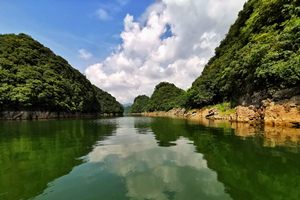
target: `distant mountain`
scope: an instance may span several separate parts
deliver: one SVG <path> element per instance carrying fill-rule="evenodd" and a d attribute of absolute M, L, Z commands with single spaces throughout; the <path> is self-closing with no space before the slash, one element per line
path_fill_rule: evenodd
<path fill-rule="evenodd" d="M 113 97 L 109 94 L 94 86 L 90 82 L 86 77 L 77 70 L 71 67 L 66 60 L 59 56 L 54 54 L 50 49 L 44 46 L 29 36 L 21 33 L 20 35 L 10 34 L 0 35 L 0 111 L 45 110 L 43 111 L 84 112 L 117 113 L 123 113 L 123 106 Z"/>
<path fill-rule="evenodd" d="M 129 114 L 130 112 L 131 106 L 128 106 L 124 107 L 124 114 Z"/>
<path fill-rule="evenodd" d="M 128 106 L 132 106 L 134 104 L 132 103 L 125 103 L 127 104 L 123 104 L 123 106 L 124 108 Z"/>

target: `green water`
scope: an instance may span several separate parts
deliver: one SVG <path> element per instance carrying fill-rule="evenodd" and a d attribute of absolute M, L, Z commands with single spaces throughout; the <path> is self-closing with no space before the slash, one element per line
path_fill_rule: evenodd
<path fill-rule="evenodd" d="M 244 128 L 239 132 L 226 123 L 206 125 L 181 119 L 137 117 L 121 117 L 119 118 L 106 118 L 90 120 L 56 120 L 34 121 L 0 121 L 0 199 L 6 200 L 33 199 L 39 200 L 66 199 L 79 200 L 86 199 L 90 200 L 97 199 L 154 199 L 161 200 L 168 199 L 185 200 L 202 199 L 224 200 L 228 199 L 243 200 L 275 199 L 282 200 L 300 200 L 300 151 L 298 139 L 299 129 L 281 129 L 275 131 L 262 127 L 254 132 Z"/>

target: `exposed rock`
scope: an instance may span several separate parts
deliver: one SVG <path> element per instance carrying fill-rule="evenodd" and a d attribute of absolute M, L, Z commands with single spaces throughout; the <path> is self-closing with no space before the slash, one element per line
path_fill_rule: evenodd
<path fill-rule="evenodd" d="M 267 124 L 275 124 L 288 123 L 292 123 L 296 124 L 300 122 L 300 111 L 293 103 L 291 104 L 283 104 L 285 105 L 276 104 L 276 105 L 271 103 L 270 106 L 266 107 L 264 111 L 264 122 Z"/>
<path fill-rule="evenodd" d="M 295 96 L 300 95 L 300 87 L 293 87 L 295 88 L 291 88 L 278 91 L 273 95 L 273 99 L 274 101 L 278 101 L 284 99 L 290 99 Z"/>
<path fill-rule="evenodd" d="M 272 91 L 268 91 L 269 97 L 271 94 L 279 100 L 277 101 L 273 101 L 269 98 L 262 100 L 259 104 L 260 106 L 255 105 L 243 106 L 239 106 L 235 108 L 235 112 L 229 116 L 227 115 L 220 115 L 220 110 L 216 107 L 209 109 L 186 111 L 185 109 L 175 108 L 168 112 L 162 112 L 148 113 L 147 116 L 164 116 L 183 117 L 193 119 L 201 120 L 201 118 L 205 118 L 215 120 L 230 120 L 236 122 L 245 122 L 251 124 L 257 124 L 263 122 L 267 124 L 286 125 L 296 127 L 300 127 L 300 95 L 292 96 L 291 95 L 300 93 L 294 89 L 292 90 L 286 90 L 278 92 Z M 283 99 L 287 97 L 291 97 L 288 99 Z"/>
<path fill-rule="evenodd" d="M 291 104 L 300 105 L 300 95 L 292 97 L 289 101 Z"/>
<path fill-rule="evenodd" d="M 273 95 L 282 100 L 275 102 L 270 99 L 262 100 L 261 105 L 261 109 L 257 109 L 255 106 L 251 105 L 247 107 L 240 106 L 235 109 L 235 113 L 231 115 L 232 121 L 243 122 L 249 122 L 251 123 L 259 121 L 263 122 L 267 124 L 285 125 L 290 124 L 288 125 L 298 126 L 300 123 L 300 96 L 294 96 L 289 99 L 282 99 L 291 96 L 289 95 L 294 94 L 297 92 L 294 90 L 285 90 Z"/>
<path fill-rule="evenodd" d="M 247 107 L 239 106 L 235 108 L 235 113 L 230 115 L 232 121 L 243 122 L 256 122 L 262 119 L 261 118 L 260 113 L 255 111 L 255 107 L 253 106 Z"/>
<path fill-rule="evenodd" d="M 261 102 L 263 107 L 265 107 L 269 106 L 272 101 L 271 99 L 265 99 L 267 100 L 262 100 Z"/>
<path fill-rule="evenodd" d="M 204 109 L 206 110 L 202 110 L 201 113 L 201 117 L 205 117 L 209 115 L 209 109 Z"/>
<path fill-rule="evenodd" d="M 164 115 L 170 115 L 179 116 L 183 116 L 185 114 L 186 110 L 183 108 L 173 108 L 173 109 L 165 113 Z"/>
<path fill-rule="evenodd" d="M 209 108 L 208 113 L 205 117 L 205 118 L 209 118 L 211 116 L 215 115 L 219 115 L 220 111 L 219 108 L 215 107 L 210 109 Z"/>
<path fill-rule="evenodd" d="M 259 91 L 257 92 L 253 92 L 255 93 L 251 96 L 250 105 L 254 105 L 255 107 L 259 107 L 261 104 L 262 100 L 269 99 L 267 98 L 272 98 L 272 95 L 269 93 L 272 93 L 272 91 Z"/>
<path fill-rule="evenodd" d="M 222 115 L 216 114 L 218 115 L 213 115 L 209 117 L 208 118 L 208 119 L 219 120 L 229 120 L 232 118 L 228 115 Z"/>
<path fill-rule="evenodd" d="M 78 112 L 72 113 L 64 112 L 60 112 L 40 111 L 1 111 L 0 114 L 0 119 L 9 120 L 23 120 L 40 119 L 44 119 L 63 118 L 86 118 L 102 116 L 111 116 L 116 115 L 121 116 L 124 114 L 122 113 L 110 113 L 106 114 L 94 113 L 84 113 Z"/>

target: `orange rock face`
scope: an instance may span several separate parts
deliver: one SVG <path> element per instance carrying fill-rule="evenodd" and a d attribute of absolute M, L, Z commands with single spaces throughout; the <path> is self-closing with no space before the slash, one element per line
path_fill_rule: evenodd
<path fill-rule="evenodd" d="M 294 124 L 300 123 L 300 112 L 299 107 L 298 107 L 294 104 L 286 104 L 282 105 L 271 103 L 269 106 L 264 109 L 264 122 L 267 124 L 271 124 L 290 123 L 296 123 Z"/>
<path fill-rule="evenodd" d="M 252 122 L 256 121 L 261 120 L 261 117 L 258 111 L 256 111 L 252 106 L 248 107 L 239 106 L 235 108 L 235 113 L 230 115 L 232 121 L 243 122 Z"/>
<path fill-rule="evenodd" d="M 251 123 L 257 121 L 262 122 L 266 124 L 277 125 L 284 125 L 300 127 L 300 88 L 295 87 L 295 88 L 279 91 L 274 94 L 272 99 L 267 98 L 267 99 L 261 101 L 259 105 L 254 106 L 244 107 L 240 106 L 235 109 L 235 113 L 231 115 L 231 120 L 238 122 L 247 122 Z M 261 109 L 255 109 L 259 107 Z"/>

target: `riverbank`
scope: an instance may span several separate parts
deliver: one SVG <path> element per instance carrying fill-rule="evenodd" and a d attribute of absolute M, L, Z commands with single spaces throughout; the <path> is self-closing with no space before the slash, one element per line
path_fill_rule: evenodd
<path fill-rule="evenodd" d="M 163 116 L 172 117 L 176 117 L 192 119 L 197 119 L 224 120 L 234 122 L 239 122 L 251 124 L 260 124 L 262 123 L 270 125 L 276 125 L 294 127 L 300 127 L 300 108 L 299 103 L 297 98 L 298 105 L 293 102 L 285 102 L 284 104 L 280 104 L 276 103 L 269 99 L 270 100 L 264 100 L 262 107 L 258 108 L 254 105 L 246 106 L 239 106 L 235 108 L 233 114 L 222 115 L 220 111 L 216 106 L 210 109 L 196 109 L 188 111 L 183 108 L 174 108 L 167 112 L 163 111 L 153 112 L 148 112 L 142 113 L 139 115 L 148 116 L 157 116 L 161 117 Z M 138 115 L 136 112 L 132 115 Z"/>
<path fill-rule="evenodd" d="M 23 120 L 42 119 L 46 119 L 65 118 L 91 118 L 105 116 L 123 116 L 123 113 L 86 113 L 76 112 L 72 113 L 66 112 L 60 112 L 42 111 L 1 111 L 0 114 L 0 120 Z"/>
<path fill-rule="evenodd" d="M 234 111 L 230 114 L 223 114 L 217 106 L 211 106 L 210 109 L 201 109 L 187 110 L 183 108 L 174 108 L 167 112 L 163 111 L 153 112 L 148 112 L 142 113 L 139 115 L 150 116 L 160 116 L 177 117 L 193 119 L 200 119 L 204 118 L 212 120 L 225 120 L 235 122 L 239 122 L 253 124 L 262 124 L 260 123 L 271 125 L 282 125 L 292 127 L 300 127 L 300 86 L 293 88 L 282 90 L 276 92 L 268 91 L 267 92 L 263 91 L 255 93 L 251 96 L 250 100 L 241 100 L 241 105 L 234 108 Z M 230 110 L 230 107 L 226 108 Z"/>

